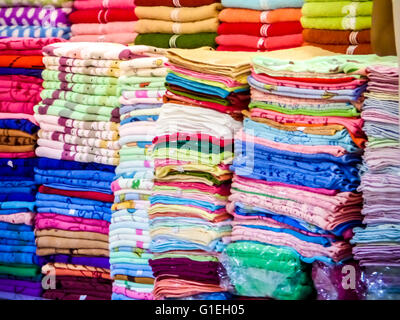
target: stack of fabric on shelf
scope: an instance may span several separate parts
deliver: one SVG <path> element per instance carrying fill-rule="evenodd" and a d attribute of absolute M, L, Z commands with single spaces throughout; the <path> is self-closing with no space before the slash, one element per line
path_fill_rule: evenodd
<path fill-rule="evenodd" d="M 25 37 L 44 38 L 55 37 L 69 39 L 70 35 L 70 23 L 68 17 L 72 10 L 72 0 L 0 0 L 0 37 Z"/>
<path fill-rule="evenodd" d="M 302 27 L 300 23 L 302 0 L 270 1 L 254 1 L 222 0 L 222 5 L 226 8 L 220 12 L 219 18 L 221 23 L 218 29 L 218 36 L 216 39 L 218 46 L 217 50 L 224 51 L 268 51 L 298 47 L 303 44 Z"/>
<path fill-rule="evenodd" d="M 244 129 L 237 134 L 235 141 L 235 159 L 232 168 L 235 172 L 228 210 L 234 217 L 232 238 L 234 249 L 228 248 L 231 274 L 241 274 L 231 277 L 240 295 L 267 296 L 280 299 L 304 299 L 311 293 L 311 282 L 307 264 L 317 261 L 333 264 L 342 264 L 352 258 L 352 248 L 349 242 L 353 234 L 352 229 L 361 224 L 362 195 L 356 191 L 360 181 L 358 171 L 361 161 L 361 152 L 365 142 L 360 115 L 361 100 L 367 81 L 358 72 L 373 59 L 369 56 L 334 56 L 328 51 L 313 47 L 303 47 L 276 52 L 276 56 L 260 55 L 253 57 L 254 69 L 249 79 L 252 101 L 249 106 L 250 111 L 245 111 Z M 257 292 L 253 287 L 243 282 L 247 279 L 254 282 L 260 281 Z M 268 256 L 268 260 L 250 257 L 259 251 Z M 253 267 L 260 273 L 259 278 L 252 273 Z"/>
<path fill-rule="evenodd" d="M 219 0 L 150 0 L 135 0 L 136 8 L 135 12 L 139 20 L 136 25 L 136 30 L 138 34 L 134 44 L 141 45 L 147 45 L 162 48 L 173 48 L 192 49 L 202 47 L 216 47 L 215 40 L 219 23 L 218 19 L 218 15 L 222 7 Z"/>
<path fill-rule="evenodd" d="M 151 149 L 155 128 L 155 122 L 158 118 L 162 104 L 162 97 L 165 92 L 165 84 L 166 69 L 163 65 L 167 59 L 161 56 L 155 56 L 153 47 L 137 46 L 142 48 L 135 58 L 121 63 L 121 75 L 118 81 L 118 85 L 121 92 L 120 105 L 121 120 L 119 129 L 120 141 L 120 163 L 116 170 L 116 176 L 112 186 L 115 198 L 110 229 L 110 253 L 111 275 L 114 280 L 112 300 L 152 300 L 154 277 L 149 262 L 151 258 L 148 209 L 151 205 L 149 200 L 153 184 L 153 175 L 154 167 L 151 155 Z"/>
<path fill-rule="evenodd" d="M 400 249 L 400 221 L 399 208 L 400 182 L 399 107 L 399 93 L 398 89 L 399 81 L 399 72 L 395 57 L 390 57 L 392 62 L 385 65 L 374 64 L 366 69 L 369 80 L 362 116 L 364 123 L 364 130 L 368 138 L 367 146 L 364 155 L 364 166 L 359 191 L 363 193 L 364 201 L 363 210 L 365 229 L 357 228 L 352 242 L 356 245 L 353 250 L 355 257 L 365 269 L 365 276 L 367 288 L 366 299 L 400 299 L 399 267 Z"/>
<path fill-rule="evenodd" d="M 33 106 L 40 101 L 40 93 L 42 89 L 41 73 L 44 66 L 41 61 L 41 50 L 43 46 L 57 41 L 59 39 L 5 38 L 0 40 L 0 169 L 0 184 L 1 188 L 0 205 L 0 297 L 8 299 L 18 294 L 17 299 L 22 299 L 22 296 L 40 297 L 42 292 L 40 266 L 41 261 L 36 255 L 36 250 L 33 225 L 34 221 L 36 185 L 34 179 L 34 168 L 36 164 L 35 149 L 37 138 L 38 125 L 33 116 Z"/>
<path fill-rule="evenodd" d="M 0 40 L 0 78 L 2 93 L 0 106 L 1 156 L 1 184 L 3 188 L 2 194 L 0 219 L 1 226 L 1 254 L 0 291 L 16 293 L 26 296 L 41 296 L 40 260 L 35 253 L 36 249 L 33 230 L 34 206 L 36 189 L 33 169 L 36 163 L 34 150 L 36 145 L 38 127 L 33 115 L 33 107 L 40 99 L 40 92 L 42 88 L 41 74 L 43 67 L 41 52 L 42 47 L 50 43 L 62 41 L 58 39 L 6 38 Z"/>
<path fill-rule="evenodd" d="M 232 174 L 229 169 L 233 156 L 233 136 L 241 127 L 241 122 L 233 119 L 230 114 L 239 118 L 240 110 L 246 107 L 249 97 L 249 89 L 246 79 L 250 72 L 250 56 L 245 54 L 225 53 L 201 49 L 193 50 L 171 49 L 168 53 L 168 74 L 166 78 L 167 91 L 159 118 L 156 124 L 156 137 L 153 142 L 153 154 L 155 170 L 155 179 L 149 212 L 150 221 L 151 249 L 155 257 L 149 261 L 155 277 L 154 295 L 156 299 L 226 299 L 228 288 L 225 271 L 219 259 L 224 246 L 223 238 L 229 236 L 231 229 L 229 216 L 225 208 L 229 191 Z"/>
<path fill-rule="evenodd" d="M 122 60 L 130 59 L 135 55 L 122 44 L 104 43 L 100 46 L 93 46 L 93 43 L 81 43 L 69 42 L 47 46 L 43 49 L 46 68 L 43 72 L 43 83 L 42 100 L 35 108 L 35 116 L 40 125 L 37 154 L 40 158 L 35 173 L 36 182 L 41 185 L 37 197 L 36 233 L 38 250 L 38 255 L 47 257 L 50 262 L 42 268 L 42 273 L 49 276 L 56 275 L 56 285 L 45 291 L 44 297 L 52 299 L 111 299 L 112 289 L 109 261 L 109 226 L 111 219 L 111 210 L 114 198 L 111 187 L 115 174 L 115 167 L 119 162 L 119 140 L 118 130 L 120 118 L 119 111 L 118 77 L 120 73 L 119 66 Z"/>
<path fill-rule="evenodd" d="M 372 53 L 370 36 L 372 9 L 372 5 L 373 1 L 360 0 L 350 1 L 328 0 L 306 0 L 302 10 L 302 16 L 301 21 L 304 29 L 303 34 L 305 45 L 310 45 L 319 47 L 333 52 L 345 54 L 368 54 Z"/>
<path fill-rule="evenodd" d="M 72 24 L 71 30 L 72 34 L 71 41 L 78 42 L 86 41 L 95 42 L 109 42 L 125 44 L 132 44 L 137 36 L 135 29 L 136 20 L 134 0 L 75 0 L 74 3 L 75 12 L 70 17 Z"/>

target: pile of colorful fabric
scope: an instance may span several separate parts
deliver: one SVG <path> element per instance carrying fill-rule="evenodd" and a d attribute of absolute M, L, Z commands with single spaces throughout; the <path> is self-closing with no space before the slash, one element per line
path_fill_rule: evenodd
<path fill-rule="evenodd" d="M 112 300 L 152 300 L 154 277 L 149 262 L 151 258 L 148 210 L 150 206 L 149 199 L 153 185 L 153 175 L 154 167 L 151 155 L 151 149 L 155 128 L 155 122 L 158 118 L 162 104 L 162 97 L 165 92 L 165 84 L 166 68 L 162 66 L 167 60 L 161 56 L 155 56 L 153 47 L 137 46 L 135 59 L 121 63 L 121 76 L 118 81 L 118 85 L 121 92 L 120 104 L 121 121 L 119 130 L 120 140 L 120 163 L 116 170 L 116 176 L 112 186 L 115 198 L 110 229 L 110 252 L 111 274 L 114 280 Z"/>
<path fill-rule="evenodd" d="M 226 8 L 220 12 L 219 18 L 221 23 L 218 29 L 218 36 L 216 39 L 218 46 L 217 50 L 224 51 L 269 51 L 297 47 L 301 46 L 303 42 L 302 27 L 300 23 L 302 0 L 267 1 L 253 0 L 246 1 L 230 0 L 222 0 L 222 5 Z"/>
<path fill-rule="evenodd" d="M 223 8 L 218 0 L 135 0 L 136 6 L 136 14 L 139 20 L 136 26 L 136 30 L 139 34 L 135 40 L 135 44 L 140 45 L 147 45 L 162 48 L 176 48 L 191 49 L 205 46 L 216 48 L 215 40 L 219 23 L 218 18 L 219 11 Z"/>
<path fill-rule="evenodd" d="M 0 37 L 24 37 L 45 38 L 54 37 L 70 39 L 70 23 L 68 17 L 72 10 L 72 0 L 0 0 Z"/>
<path fill-rule="evenodd" d="M 368 138 L 367 147 L 364 154 L 364 166 L 359 191 L 363 192 L 364 202 L 363 210 L 365 229 L 357 228 L 352 242 L 356 245 L 353 250 L 356 259 L 360 261 L 360 265 L 365 268 L 365 278 L 368 289 L 366 299 L 400 299 L 400 291 L 399 275 L 400 269 L 400 217 L 399 213 L 400 203 L 400 183 L 399 106 L 399 93 L 398 89 L 399 79 L 399 73 L 396 58 L 392 57 L 390 64 L 382 65 L 374 65 L 367 68 L 367 72 L 369 80 L 362 116 L 364 123 L 364 130 Z"/>
<path fill-rule="evenodd" d="M 42 88 L 41 72 L 44 67 L 41 54 L 42 47 L 61 40 L 54 38 L 47 39 L 21 38 L 5 38 L 0 40 L 0 84 L 1 88 L 0 115 L 0 160 L 1 166 L 0 185 L 2 190 L 0 197 L 0 296 L 7 299 L 11 299 L 15 293 L 14 299 L 24 299 L 24 296 L 35 297 L 41 297 L 42 289 L 40 267 L 41 261 L 36 255 L 36 250 L 33 225 L 34 221 L 36 186 L 34 179 L 34 168 L 36 164 L 35 150 L 37 138 L 38 125 L 33 116 L 33 106 L 41 100 L 40 95 Z M 9 296 L 4 292 L 10 292 Z"/>
<path fill-rule="evenodd" d="M 193 50 L 171 49 L 167 54 L 169 71 L 166 80 L 167 91 L 159 118 L 156 124 L 156 137 L 153 142 L 153 157 L 155 161 L 155 180 L 149 213 L 150 219 L 151 251 L 155 254 L 150 264 L 156 278 L 154 290 L 155 299 L 195 298 L 200 299 L 225 299 L 228 287 L 223 280 L 227 277 L 219 259 L 220 253 L 224 247 L 223 238 L 229 236 L 231 229 L 229 216 L 225 208 L 229 191 L 232 174 L 229 169 L 233 156 L 233 135 L 242 127 L 241 122 L 233 119 L 228 113 L 237 116 L 246 105 L 249 98 L 249 90 L 246 79 L 250 72 L 250 56 L 245 54 L 226 53 L 201 49 Z"/>
<path fill-rule="evenodd" d="M 75 0 L 74 3 L 75 12 L 70 15 L 70 19 L 72 23 L 71 31 L 72 33 L 71 41 L 78 42 L 84 41 L 97 42 L 109 42 L 125 44 L 132 44 L 137 36 L 135 29 L 136 20 L 134 0 Z"/>
<path fill-rule="evenodd" d="M 352 236 L 352 228 L 361 225 L 361 212 L 362 196 L 356 191 L 359 184 L 358 166 L 362 163 L 360 153 L 365 142 L 360 115 L 362 94 L 366 87 L 366 79 L 355 73 L 373 58 L 366 56 L 359 56 L 353 60 L 348 56 L 334 56 L 328 51 L 313 47 L 304 47 L 276 52 L 276 56 L 260 55 L 253 58 L 254 69 L 249 79 L 252 101 L 249 106 L 250 111 L 245 111 L 244 129 L 236 135 L 234 164 L 231 168 L 235 171 L 228 210 L 234 217 L 232 241 L 251 241 L 264 244 L 264 249 L 255 248 L 252 252 L 267 252 L 271 264 L 256 260 L 246 261 L 249 250 L 242 249 L 243 243 L 233 244 L 240 247 L 245 254 L 243 258 L 232 259 L 234 272 L 244 265 L 248 268 L 266 269 L 261 294 L 280 299 L 298 299 L 307 297 L 311 291 L 310 279 L 303 264 L 318 261 L 340 264 L 352 257 L 352 248 L 348 241 Z M 252 287 L 248 286 L 248 291 L 243 289 L 243 282 L 236 285 L 241 294 L 253 295 Z M 245 270 L 241 273 L 243 279 L 254 278 L 251 271 Z M 235 284 L 237 277 L 231 277 Z M 287 260 L 290 265 L 283 267 Z"/>
<path fill-rule="evenodd" d="M 43 71 L 43 90 L 41 96 L 43 100 L 35 108 L 35 116 L 41 127 L 36 154 L 40 157 L 35 178 L 40 187 L 37 196 L 37 208 L 36 230 L 38 254 L 46 257 L 50 262 L 42 268 L 42 273 L 50 277 L 56 276 L 55 283 L 44 293 L 44 297 L 52 299 L 111 299 L 112 287 L 109 262 L 109 226 L 111 219 L 111 209 L 114 198 L 111 187 L 115 174 L 115 167 L 119 162 L 119 99 L 117 82 L 120 71 L 119 66 L 122 60 L 130 59 L 135 55 L 122 44 L 104 43 L 97 47 L 90 43 L 79 43 L 71 42 L 51 45 L 44 48 L 46 70 Z"/>
<path fill-rule="evenodd" d="M 345 1 L 335 0 L 306 0 L 302 10 L 302 16 L 301 21 L 304 29 L 303 36 L 305 44 L 319 47 L 333 52 L 345 54 L 368 54 L 372 53 L 370 34 L 372 10 L 372 0 L 367 1 L 365 0 Z"/>

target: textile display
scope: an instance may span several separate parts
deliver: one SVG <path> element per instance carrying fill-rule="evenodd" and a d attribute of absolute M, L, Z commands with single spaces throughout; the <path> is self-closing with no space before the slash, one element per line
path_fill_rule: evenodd
<path fill-rule="evenodd" d="M 176 8 L 176 1 L 135 1 L 136 5 L 135 13 L 138 18 L 135 28 L 138 35 L 135 41 L 135 45 L 146 45 L 163 48 L 172 48 L 193 49 L 201 47 L 207 47 L 216 48 L 215 40 L 219 24 L 218 15 L 222 7 L 220 1 L 209 0 L 201 1 L 178 1 L 179 5 Z"/>
<path fill-rule="evenodd" d="M 361 180 L 359 191 L 363 193 L 364 203 L 362 211 L 364 219 L 365 229 L 359 228 L 355 229 L 355 235 L 351 242 L 356 245 L 353 249 L 355 259 L 359 261 L 361 267 L 365 268 L 365 275 L 367 290 L 366 299 L 376 300 L 381 299 L 399 299 L 399 285 L 398 281 L 399 263 L 399 232 L 400 228 L 398 212 L 398 196 L 399 192 L 398 175 L 400 165 L 398 156 L 399 152 L 399 110 L 398 106 L 399 96 L 398 88 L 399 82 L 399 75 L 396 57 L 391 57 L 391 61 L 385 64 L 381 63 L 371 64 L 366 70 L 369 81 L 361 116 L 364 121 L 363 128 L 368 138 L 364 155 Z"/>
<path fill-rule="evenodd" d="M 218 29 L 218 36 L 216 39 L 218 46 L 217 50 L 224 51 L 268 51 L 299 47 L 303 44 L 302 27 L 300 22 L 302 1 L 269 1 L 264 3 L 263 1 L 248 1 L 244 2 L 227 0 L 222 0 L 222 4 L 224 8 L 219 15 L 219 19 L 221 23 Z"/>
<path fill-rule="evenodd" d="M 151 155 L 156 121 L 162 105 L 162 96 L 165 92 L 165 69 L 164 64 L 167 60 L 161 55 L 155 55 L 153 47 L 144 47 L 143 52 L 134 59 L 121 62 L 121 75 L 118 80 L 118 87 L 121 94 L 120 101 L 121 105 L 119 134 L 120 154 L 120 163 L 116 170 L 116 175 L 111 185 L 115 198 L 112 210 L 112 218 L 110 227 L 109 240 L 111 275 L 114 280 L 112 300 L 154 300 L 153 291 L 154 277 L 149 262 L 153 257 L 150 247 L 150 227 L 148 210 L 150 206 L 149 198 L 152 190 L 154 165 Z M 136 75 L 134 73 L 141 70 L 147 70 L 154 71 L 154 75 L 150 74 L 146 76 Z"/>
<path fill-rule="evenodd" d="M 309 0 L 305 0 L 302 10 L 302 15 L 301 22 L 304 29 L 303 36 L 305 45 L 310 45 L 319 47 L 323 49 L 342 54 L 354 55 L 363 54 L 372 54 L 372 50 L 370 37 L 371 21 L 373 1 L 349 1 L 331 0 L 327 1 Z"/>

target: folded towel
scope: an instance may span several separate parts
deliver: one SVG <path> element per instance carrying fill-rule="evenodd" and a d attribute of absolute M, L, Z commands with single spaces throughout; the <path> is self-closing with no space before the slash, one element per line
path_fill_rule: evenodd
<path fill-rule="evenodd" d="M 244 1 L 240 0 L 222 0 L 222 6 L 229 8 L 241 8 L 259 10 L 271 10 L 281 8 L 301 8 L 303 4 L 303 0 L 266 0 L 268 1 L 262 0 L 248 0 Z"/>
<path fill-rule="evenodd" d="M 297 8 L 284 8 L 266 11 L 261 11 L 248 9 L 232 8 L 225 8 L 220 12 L 219 16 L 219 20 L 223 22 L 228 22 L 259 23 L 273 23 L 277 22 L 300 21 L 301 15 L 301 9 Z"/>
<path fill-rule="evenodd" d="M 76 11 L 70 14 L 69 18 L 72 24 L 81 23 L 105 23 L 117 21 L 136 21 L 137 19 L 134 10 L 118 9 L 90 9 L 88 10 L 82 10 Z"/>
<path fill-rule="evenodd" d="M 372 54 L 373 50 L 370 43 L 366 43 L 355 45 L 343 45 L 327 44 L 309 43 L 305 43 L 305 45 L 310 45 L 318 47 L 323 49 L 342 54 L 352 55 L 355 54 Z"/>
<path fill-rule="evenodd" d="M 151 33 L 146 34 L 140 34 L 136 37 L 135 41 L 135 45 L 145 45 L 152 46 L 160 48 L 174 48 L 191 49 L 198 48 L 203 46 L 208 47 L 216 48 L 215 38 L 217 37 L 217 33 L 199 33 L 179 35 L 171 34 Z"/>
<path fill-rule="evenodd" d="M 136 25 L 136 32 L 143 34 L 144 33 L 165 33 L 172 34 L 170 33 L 181 34 L 189 34 L 207 32 L 217 32 L 219 22 L 218 18 L 212 18 L 208 19 L 194 22 L 177 23 L 170 21 L 155 20 L 143 19 L 139 20 Z"/>
<path fill-rule="evenodd" d="M 302 15 L 308 17 L 339 17 L 344 16 L 348 17 L 363 16 L 372 16 L 372 5 L 373 1 L 358 2 L 350 1 L 334 1 L 332 2 L 313 2 L 305 3 L 302 9 Z"/>
<path fill-rule="evenodd" d="M 351 44 L 353 45 L 369 43 L 371 42 L 370 29 L 363 30 L 359 31 L 348 31 L 332 30 L 310 29 L 303 29 L 303 37 L 305 42 L 324 44 L 338 44 Z"/>
<path fill-rule="evenodd" d="M 300 19 L 304 29 L 305 28 L 321 29 L 338 30 L 354 30 L 371 29 L 371 20 L 372 22 L 371 16 L 346 17 L 321 17 L 323 18 L 307 17 L 304 16 Z"/>
<path fill-rule="evenodd" d="M 118 22 L 100 23 L 81 23 L 75 24 L 71 26 L 71 31 L 73 36 L 82 35 L 100 35 L 122 33 L 135 33 L 135 27 L 136 21 L 116 21 Z"/>
<path fill-rule="evenodd" d="M 279 36 L 291 34 L 298 34 L 302 32 L 302 28 L 301 24 L 298 20 L 297 22 L 280 22 L 271 24 L 251 23 L 223 23 L 219 26 L 218 31 L 218 35 L 227 34 L 242 34 L 258 36 L 264 37 Z"/>

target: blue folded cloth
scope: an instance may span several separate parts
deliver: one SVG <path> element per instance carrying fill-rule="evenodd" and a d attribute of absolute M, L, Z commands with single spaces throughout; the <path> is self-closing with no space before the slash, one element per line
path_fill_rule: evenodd
<path fill-rule="evenodd" d="M 42 71 L 44 70 L 37 69 L 17 68 L 0 68 L 0 75 L 19 75 L 32 76 L 38 78 L 42 78 Z"/>
<path fill-rule="evenodd" d="M 30 121 L 26 119 L 0 119 L 0 128 L 5 129 L 11 129 L 18 130 L 26 132 L 30 134 L 32 134 L 36 133 L 39 129 L 39 127 Z"/>
<path fill-rule="evenodd" d="M 92 162 L 90 163 L 79 162 L 77 161 L 59 160 L 47 158 L 39 158 L 37 165 L 38 169 L 47 170 L 92 170 L 105 172 L 109 172 L 113 173 L 115 170 L 115 166 L 107 165 Z"/>
<path fill-rule="evenodd" d="M 89 210 L 73 209 L 61 208 L 57 208 L 53 206 L 47 207 L 41 206 L 37 208 L 37 212 L 40 213 L 54 213 L 63 215 L 68 216 L 78 217 L 82 218 L 98 220 L 104 220 L 110 222 L 112 217 L 111 210 L 109 211 L 111 212 L 102 212 L 95 210 Z"/>

